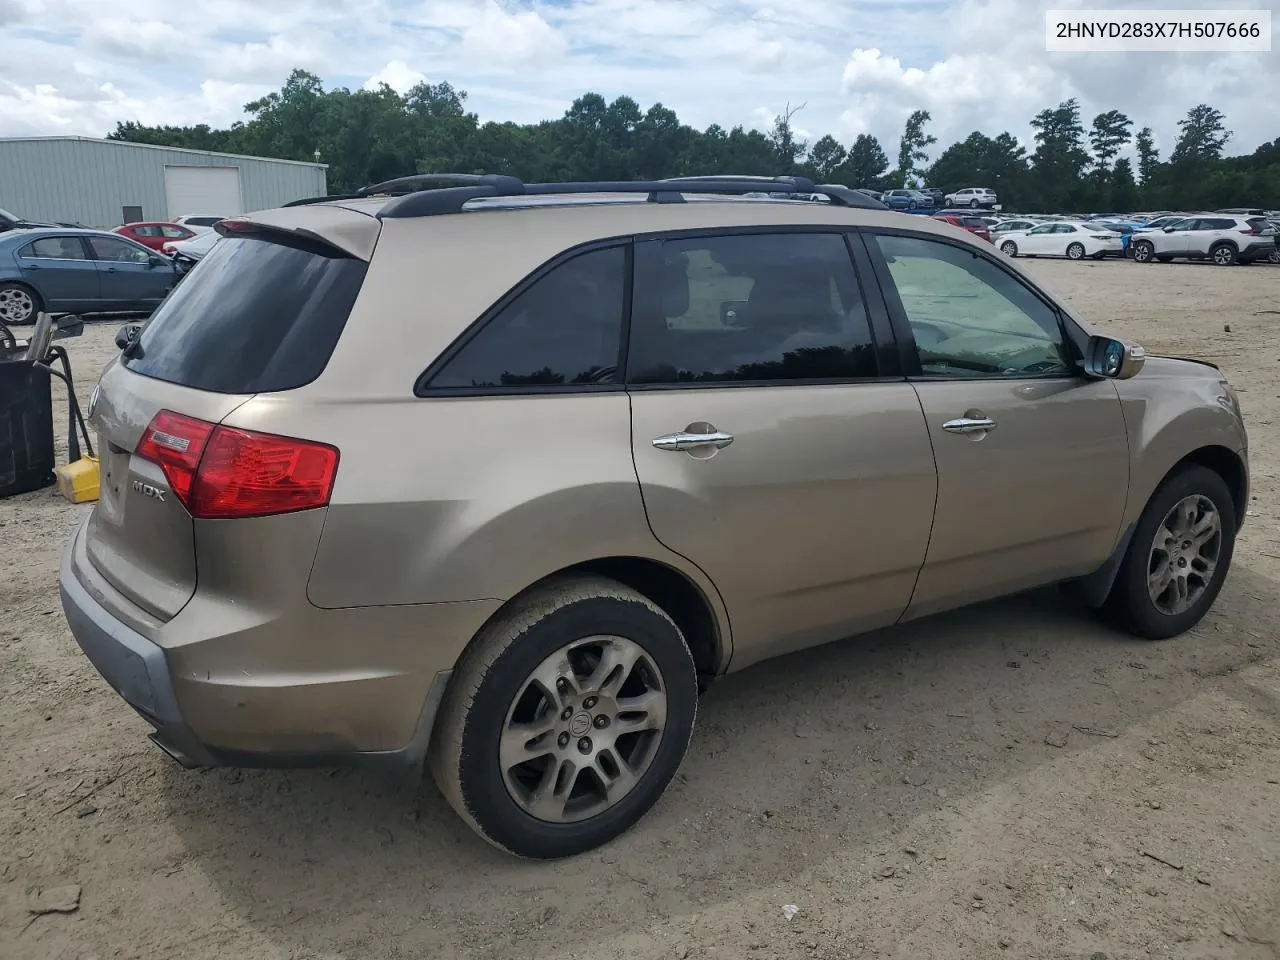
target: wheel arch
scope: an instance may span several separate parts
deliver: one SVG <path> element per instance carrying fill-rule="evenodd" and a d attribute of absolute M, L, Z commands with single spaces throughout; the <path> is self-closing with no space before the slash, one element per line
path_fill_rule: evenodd
<path fill-rule="evenodd" d="M 614 580 L 640 593 L 667 613 L 680 629 L 692 654 L 702 688 L 727 669 L 732 649 L 727 615 L 712 585 L 699 583 L 687 572 L 650 557 L 617 555 L 601 557 L 575 563 L 544 575 L 508 599 L 482 623 L 468 642 L 468 646 L 483 633 L 489 623 L 502 616 L 517 602 L 559 578 L 575 574 L 593 574 Z"/>

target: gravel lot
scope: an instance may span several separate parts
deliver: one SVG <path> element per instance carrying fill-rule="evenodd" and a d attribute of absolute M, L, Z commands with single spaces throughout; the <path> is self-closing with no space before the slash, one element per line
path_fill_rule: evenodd
<path fill-rule="evenodd" d="M 1192 635 L 1153 645 L 1110 633 L 1047 590 L 781 659 L 724 680 L 706 696 L 683 775 L 644 822 L 610 847 L 562 864 L 517 863 L 474 838 L 430 788 L 353 772 L 184 772 L 145 741 L 146 726 L 103 683 L 72 642 L 57 602 L 56 564 L 67 530 L 84 511 L 45 491 L 0 503 L 0 958 L 218 958 L 794 958 L 1271 958 L 1280 957 L 1280 505 L 1276 490 L 1280 397 L 1280 268 L 1035 261 L 1029 269 L 1105 327 L 1140 339 L 1151 352 L 1195 355 L 1221 364 L 1240 391 L 1252 434 L 1253 505 L 1218 605 Z M 70 347 L 86 400 L 118 324 L 93 326 Z M 70 912 L 32 913 L 37 898 Z"/>

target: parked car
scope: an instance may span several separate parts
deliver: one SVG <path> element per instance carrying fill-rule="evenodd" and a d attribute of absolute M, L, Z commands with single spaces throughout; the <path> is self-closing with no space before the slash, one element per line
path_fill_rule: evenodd
<path fill-rule="evenodd" d="M 13 214 L 6 210 L 0 208 L 0 233 L 21 229 L 34 229 L 59 226 L 56 224 L 30 221 Z"/>
<path fill-rule="evenodd" d="M 184 215 L 172 218 L 171 222 L 185 227 L 198 234 L 211 232 L 214 228 L 225 217 L 204 215 Z"/>
<path fill-rule="evenodd" d="M 39 311 L 82 313 L 149 312 L 162 301 L 179 277 L 170 260 L 128 239 L 105 232 L 60 228 L 19 230 L 0 234 L 0 322 L 15 324 L 33 323 Z"/>
<path fill-rule="evenodd" d="M 921 187 L 919 191 L 929 198 L 930 206 L 936 209 L 940 209 L 946 205 L 945 194 L 941 189 L 932 187 Z"/>
<path fill-rule="evenodd" d="M 206 255 L 222 237 L 213 229 L 187 240 L 166 243 L 162 252 L 171 258 L 181 275 L 185 276 L 196 263 Z"/>
<path fill-rule="evenodd" d="M 194 231 L 183 226 L 165 222 L 136 222 L 115 227 L 112 232 L 118 234 L 154 250 L 161 251 L 165 242 L 190 239 L 196 235 Z"/>
<path fill-rule="evenodd" d="M 1224 266 L 1269 259 L 1275 246 L 1275 231 L 1264 217 L 1212 215 L 1187 218 L 1165 226 L 1157 231 L 1148 231 L 1136 235 L 1131 243 L 1134 259 L 1141 263 L 1156 261 L 1167 262 L 1176 258 L 1207 259 Z"/>
<path fill-rule="evenodd" d="M 830 190 L 828 204 L 736 200 L 756 183 L 628 183 L 632 198 L 601 204 L 620 184 L 527 185 L 506 177 L 459 177 L 447 188 L 435 174 L 370 187 L 363 198 L 319 201 L 221 223 L 222 239 L 103 372 L 89 417 L 101 436 L 102 497 L 70 537 L 60 572 L 63 609 L 78 644 L 172 756 L 187 764 L 427 763 L 453 809 L 493 845 L 532 859 L 569 856 L 615 838 L 645 814 L 676 775 L 691 735 L 699 691 L 723 673 L 823 642 L 1056 581 L 1138 637 L 1169 638 L 1198 624 L 1220 591 L 1249 502 L 1248 443 L 1236 397 L 1216 366 L 1145 355 L 1139 345 L 1101 335 L 985 243 L 924 216 L 896 216 L 852 191 Z"/>
<path fill-rule="evenodd" d="M 934 218 L 961 228 L 989 242 L 992 238 L 987 223 L 982 219 L 976 217 L 938 214 L 934 214 Z"/>
<path fill-rule="evenodd" d="M 993 242 L 997 242 L 1004 234 L 1015 233 L 1025 233 L 1040 225 L 1040 221 L 1020 218 L 999 221 L 989 229 Z"/>
<path fill-rule="evenodd" d="M 1008 256 L 1063 256 L 1075 260 L 1091 257 L 1101 259 L 1109 254 L 1122 256 L 1123 246 L 1120 233 L 1084 223 L 1058 222 L 1040 225 L 1024 233 L 1006 233 L 999 241 L 999 249 Z"/>
<path fill-rule="evenodd" d="M 998 197 L 994 190 L 984 187 L 967 187 L 945 196 L 945 206 L 976 208 L 981 207 L 991 208 L 998 204 Z"/>
<path fill-rule="evenodd" d="M 1179 222 L 1186 219 L 1188 215 L 1184 213 L 1178 214 L 1169 214 L 1160 216 L 1141 224 L 1138 228 L 1136 232 L 1141 232 L 1156 231 L 1161 229 L 1166 226 Z"/>
<path fill-rule="evenodd" d="M 933 208 L 931 199 L 925 194 L 918 190 L 912 189 L 896 189 L 883 192 L 880 197 L 881 202 L 895 210 L 929 210 Z"/>

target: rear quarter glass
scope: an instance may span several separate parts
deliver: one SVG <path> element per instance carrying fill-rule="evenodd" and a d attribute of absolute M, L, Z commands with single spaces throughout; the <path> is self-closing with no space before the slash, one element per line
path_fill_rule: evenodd
<path fill-rule="evenodd" d="M 284 391 L 310 383 L 322 373 L 342 333 L 365 276 L 367 264 L 327 246 L 288 236 L 230 236 L 213 245 L 198 265 L 159 307 L 140 335 L 137 348 L 123 362 L 134 373 L 197 389 L 220 393 L 243 394 Z"/>

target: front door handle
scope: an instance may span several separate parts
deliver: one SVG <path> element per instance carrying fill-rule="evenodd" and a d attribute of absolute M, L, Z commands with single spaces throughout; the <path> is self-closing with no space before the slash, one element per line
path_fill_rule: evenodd
<path fill-rule="evenodd" d="M 961 434 L 969 434 L 985 432 L 996 428 L 996 422 L 990 418 L 982 417 L 978 418 L 962 417 L 947 421 L 943 425 L 943 429 L 949 432 Z"/>
<path fill-rule="evenodd" d="M 682 431 L 661 436 L 653 439 L 651 444 L 657 449 L 669 451 L 688 451 L 696 448 L 709 446 L 718 449 L 726 447 L 734 441 L 734 437 L 730 434 L 720 431 L 714 431 L 702 433 L 695 433 Z"/>

